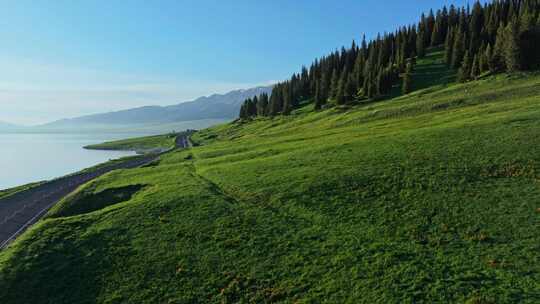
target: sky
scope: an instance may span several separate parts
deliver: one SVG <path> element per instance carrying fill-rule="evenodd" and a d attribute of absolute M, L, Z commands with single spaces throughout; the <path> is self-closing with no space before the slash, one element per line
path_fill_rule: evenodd
<path fill-rule="evenodd" d="M 0 121 L 26 125 L 40 124 L 58 119 L 149 105 L 167 105 L 192 100 L 201 96 L 270 84 L 288 78 L 303 65 L 309 65 L 314 59 L 361 38 L 364 33 L 368 38 L 375 37 L 378 32 L 393 31 L 396 27 L 416 22 L 421 13 L 450 4 L 461 6 L 474 1 L 470 0 L 271 0 L 190 0 L 125 0 L 121 1 L 83 0 L 0 0 Z"/>

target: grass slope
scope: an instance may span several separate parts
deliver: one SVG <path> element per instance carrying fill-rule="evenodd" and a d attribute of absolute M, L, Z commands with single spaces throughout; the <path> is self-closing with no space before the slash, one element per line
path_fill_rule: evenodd
<path fill-rule="evenodd" d="M 143 151 L 159 149 L 165 150 L 174 147 L 175 145 L 176 134 L 167 134 L 165 135 L 147 136 L 114 141 L 106 142 L 104 143 L 86 146 L 84 147 L 85 149 L 106 150 L 114 150 L 137 151 Z"/>
<path fill-rule="evenodd" d="M 442 84 L 387 101 L 351 108 L 311 112 L 308 107 L 288 116 L 219 126 L 196 133 L 192 138 L 199 146 L 165 155 L 157 166 L 112 172 L 82 187 L 52 210 L 47 219 L 34 226 L 0 256 L 0 297 L 3 303 L 252 303 L 410 303 L 414 302 L 469 303 L 538 303 L 540 299 L 540 104 L 540 74 L 525 74 L 514 76 L 501 75 L 466 84 Z M 418 63 L 417 71 L 434 63 L 429 58 Z"/>

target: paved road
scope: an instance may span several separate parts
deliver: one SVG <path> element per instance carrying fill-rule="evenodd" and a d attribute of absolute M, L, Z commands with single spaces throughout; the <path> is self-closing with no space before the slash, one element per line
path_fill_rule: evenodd
<path fill-rule="evenodd" d="M 160 154 L 153 154 L 120 163 L 102 167 L 91 172 L 75 174 L 50 181 L 43 184 L 7 197 L 0 200 L 0 249 L 5 247 L 30 226 L 36 222 L 57 202 L 62 198 L 83 184 L 113 170 L 135 168 L 146 164 L 156 159 Z M 190 146 L 188 136 L 181 135 L 176 138 L 176 144 L 178 148 L 186 148 Z"/>
<path fill-rule="evenodd" d="M 189 137 L 185 135 L 181 135 L 176 137 L 176 147 L 179 148 L 189 148 L 191 145 L 189 139 Z"/>

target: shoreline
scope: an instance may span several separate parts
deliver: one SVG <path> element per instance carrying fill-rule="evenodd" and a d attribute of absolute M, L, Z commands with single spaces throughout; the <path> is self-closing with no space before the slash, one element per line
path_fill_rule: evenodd
<path fill-rule="evenodd" d="M 169 136 L 174 145 L 167 149 L 156 148 L 152 149 L 162 151 L 158 153 L 148 153 L 114 159 L 73 173 L 49 180 L 35 183 L 30 183 L 18 186 L 0 190 L 0 194 L 5 193 L 9 193 L 4 196 L 0 196 L 0 250 L 5 248 L 28 228 L 37 222 L 46 215 L 48 211 L 56 205 L 60 200 L 74 191 L 79 187 L 109 172 L 119 169 L 131 169 L 147 165 L 153 162 L 162 155 L 178 148 L 189 148 L 191 145 L 189 138 L 191 133 L 185 132 Z"/>

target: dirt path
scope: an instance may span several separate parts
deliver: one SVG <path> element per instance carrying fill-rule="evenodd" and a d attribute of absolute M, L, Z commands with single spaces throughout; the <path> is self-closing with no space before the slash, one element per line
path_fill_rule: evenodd
<path fill-rule="evenodd" d="M 4 248 L 19 235 L 36 222 L 57 202 L 62 198 L 83 184 L 113 170 L 120 169 L 127 169 L 139 167 L 149 163 L 157 158 L 162 154 L 153 154 L 130 160 L 124 162 L 102 167 L 90 172 L 86 172 L 72 175 L 53 180 L 27 190 L 19 192 L 13 195 L 0 199 L 0 249 Z M 183 135 L 176 137 L 176 148 L 188 148 L 190 145 L 188 136 Z"/>

